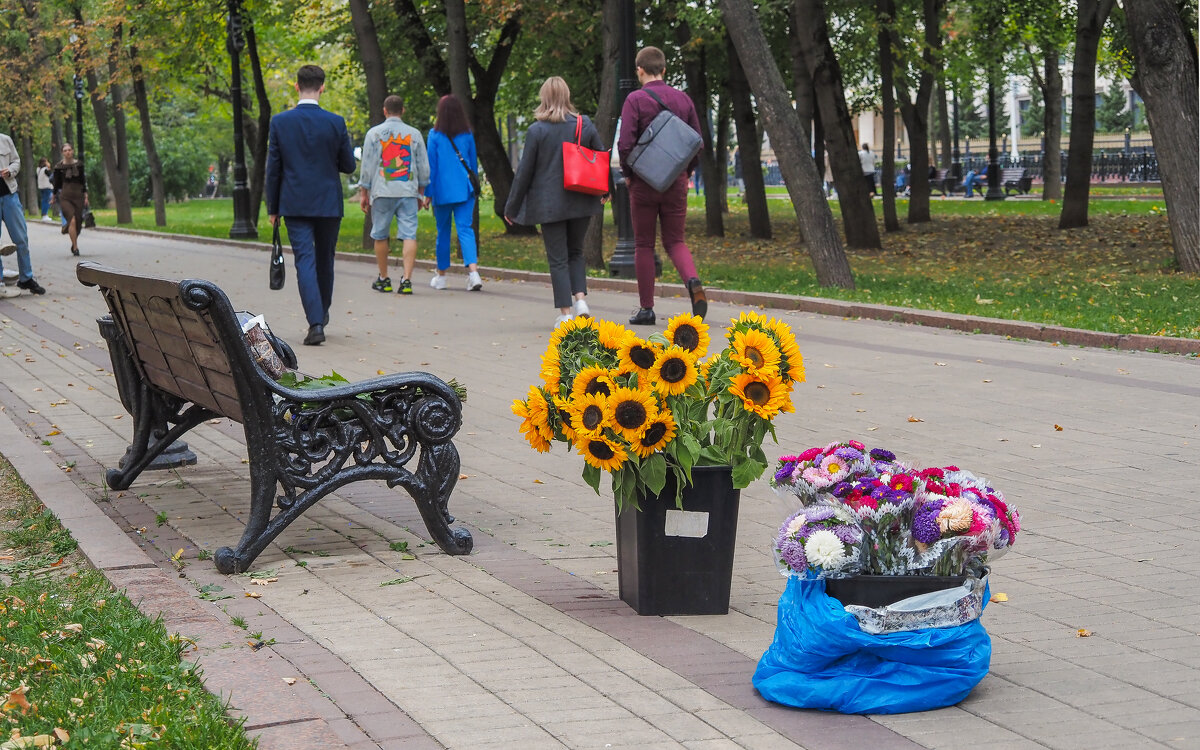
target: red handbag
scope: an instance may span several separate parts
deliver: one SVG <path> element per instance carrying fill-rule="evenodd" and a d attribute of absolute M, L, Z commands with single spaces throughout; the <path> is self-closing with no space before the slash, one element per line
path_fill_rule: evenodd
<path fill-rule="evenodd" d="M 564 189 L 591 195 L 602 195 L 609 192 L 610 171 L 609 166 L 610 157 L 608 151 L 597 151 L 580 145 L 582 124 L 582 116 L 577 116 L 574 142 L 562 142 Z"/>

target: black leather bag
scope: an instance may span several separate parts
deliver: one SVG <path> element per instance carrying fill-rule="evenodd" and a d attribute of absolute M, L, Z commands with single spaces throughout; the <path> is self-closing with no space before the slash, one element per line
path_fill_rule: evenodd
<path fill-rule="evenodd" d="M 270 289 L 274 290 L 278 290 L 283 288 L 286 276 L 286 269 L 280 237 L 279 224 L 277 220 L 273 229 L 272 250 L 269 273 L 270 285 Z"/>
<path fill-rule="evenodd" d="M 95 219 L 90 207 L 84 206 L 82 214 L 82 226 L 85 228 L 95 228 Z"/>

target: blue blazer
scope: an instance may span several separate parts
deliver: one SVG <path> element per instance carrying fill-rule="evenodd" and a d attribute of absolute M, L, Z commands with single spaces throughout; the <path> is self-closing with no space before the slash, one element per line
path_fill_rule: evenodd
<path fill-rule="evenodd" d="M 451 144 L 451 139 L 439 131 L 431 130 L 427 139 L 427 148 L 430 165 L 430 181 L 425 194 L 430 197 L 435 205 L 447 205 L 465 202 L 472 197 L 473 191 L 468 174 Z M 469 131 L 454 137 L 453 142 L 472 172 L 478 173 L 477 157 L 473 135 Z"/>
<path fill-rule="evenodd" d="M 270 121 L 268 155 L 266 167 L 267 214 L 302 217 L 342 217 L 344 213 L 342 181 L 339 173 L 352 173 L 357 167 L 344 118 L 307 102 L 276 115 Z"/>

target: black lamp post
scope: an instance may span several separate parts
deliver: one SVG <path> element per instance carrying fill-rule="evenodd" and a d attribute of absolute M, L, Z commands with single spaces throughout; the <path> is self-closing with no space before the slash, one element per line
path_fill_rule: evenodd
<path fill-rule="evenodd" d="M 610 276 L 636 278 L 634 255 L 634 243 L 629 192 L 624 176 L 619 169 L 612 169 L 613 188 L 613 210 L 617 233 L 616 245 L 608 265 Z M 626 99 L 637 87 L 634 46 L 634 0 L 623 0 L 620 9 L 617 104 L 616 109 L 620 112 Z M 614 143 L 619 137 L 619 131 L 614 137 Z"/>
<path fill-rule="evenodd" d="M 999 171 L 997 140 L 995 99 L 995 86 L 992 71 L 988 69 L 987 98 L 989 146 L 988 153 L 988 184 L 987 191 L 983 198 L 987 201 L 1001 201 L 1006 198 L 1001 187 L 1001 177 Z"/>
<path fill-rule="evenodd" d="M 231 88 L 230 92 L 233 111 L 234 143 L 235 147 L 233 200 L 234 220 L 229 236 L 238 239 L 252 239 L 258 236 L 256 227 L 250 220 L 249 192 L 245 162 L 240 63 L 240 53 L 244 47 L 240 0 L 228 0 L 227 47 L 232 62 Z"/>

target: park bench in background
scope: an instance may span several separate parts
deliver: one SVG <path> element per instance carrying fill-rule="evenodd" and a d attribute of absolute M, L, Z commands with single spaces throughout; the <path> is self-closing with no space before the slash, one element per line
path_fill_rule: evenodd
<path fill-rule="evenodd" d="M 937 190 L 944 196 L 950 195 L 963 189 L 961 179 L 953 175 L 953 171 L 949 168 L 937 170 L 935 175 L 930 181 L 931 190 Z"/>
<path fill-rule="evenodd" d="M 122 399 L 135 421 L 134 439 L 120 469 L 109 469 L 105 480 L 113 490 L 127 489 L 152 460 L 193 427 L 215 417 L 225 417 L 244 425 L 251 481 L 250 514 L 237 547 L 220 547 L 213 557 L 221 573 L 243 572 L 277 535 L 322 497 L 351 482 L 364 479 L 385 479 L 390 487 L 401 486 L 412 496 L 433 539 L 449 555 L 469 554 L 474 541 L 467 529 L 453 527 L 447 504 L 459 476 L 460 458 L 451 439 L 461 425 L 461 402 L 454 389 L 433 375 L 417 372 L 395 374 L 323 389 L 305 390 L 285 387 L 268 376 L 252 355 L 227 295 L 215 284 L 201 280 L 176 281 L 143 276 L 84 261 L 76 273 L 82 284 L 99 287 L 111 313 L 110 350 Z M 294 354 L 283 344 L 283 361 L 294 368 Z M 414 472 L 405 466 L 419 453 Z"/>
<path fill-rule="evenodd" d="M 1001 184 L 1007 196 L 1012 192 L 1019 194 L 1027 194 L 1031 191 L 1032 185 L 1032 179 L 1025 168 L 1018 167 L 1014 168 L 1004 168 L 1001 173 Z"/>

